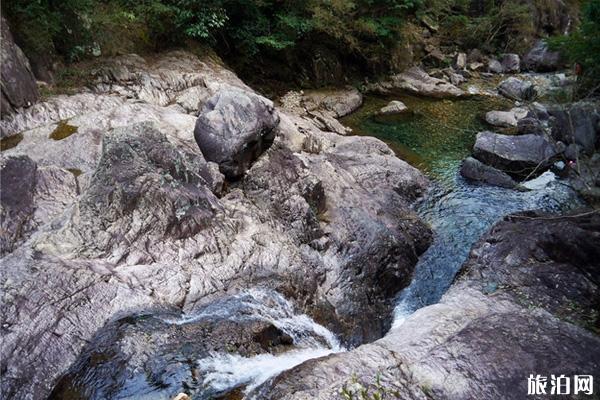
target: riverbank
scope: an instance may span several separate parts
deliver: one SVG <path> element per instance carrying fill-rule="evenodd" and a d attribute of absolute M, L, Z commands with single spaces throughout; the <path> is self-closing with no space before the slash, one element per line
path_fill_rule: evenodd
<path fill-rule="evenodd" d="M 311 396 L 334 396 L 359 373 L 361 385 L 370 385 L 381 365 L 385 366 L 386 384 L 407 378 L 400 364 L 413 365 L 403 354 L 428 354 L 429 346 L 387 347 L 388 341 L 418 340 L 439 342 L 438 328 L 468 342 L 473 337 L 467 328 L 475 319 L 476 337 L 507 322 L 528 329 L 546 317 L 508 298 L 498 302 L 494 294 L 504 282 L 486 282 L 482 290 L 453 286 L 439 304 L 426 307 L 392 326 L 397 293 L 414 282 L 419 283 L 406 314 L 438 301 L 452 281 L 472 243 L 498 219 L 510 212 L 532 208 L 561 211 L 574 199 L 551 185 L 529 193 L 469 184 L 457 175 L 459 163 L 469 152 L 488 106 L 448 80 L 414 70 L 377 89 L 411 88 L 439 96 L 442 89 L 451 99 L 402 98 L 414 114 L 391 119 L 363 117 L 371 108 L 371 98 L 354 114 L 365 98 L 357 89 L 300 93 L 275 104 L 255 92 L 211 56 L 203 59 L 183 51 L 147 59 L 133 55 L 110 59 L 95 72 L 93 85 L 76 94 L 54 96 L 2 121 L 2 136 L 21 138 L 2 153 L 2 186 L 16 189 L 3 194 L 3 238 L 2 358 L 8 362 L 2 392 L 27 398 L 64 397 L 102 398 L 143 393 L 150 398 L 170 398 L 183 391 L 198 396 L 238 396 L 245 389 L 265 398 L 285 398 L 308 391 Z M 539 222 L 539 250 L 518 247 L 517 267 L 532 254 L 565 266 L 576 282 L 579 276 L 567 259 L 548 250 L 543 239 L 561 231 L 582 239 L 585 262 L 595 274 L 596 219 L 590 216 L 568 225 Z M 557 346 L 556 330 L 565 331 L 580 364 L 593 369 L 597 336 L 553 318 L 539 329 Z M 447 375 L 423 373 L 407 383 L 406 397 L 425 398 L 431 389 L 445 397 L 468 394 L 483 381 L 462 376 L 455 387 L 439 387 Z M 389 146 L 374 137 L 353 135 L 337 120 L 347 115 L 357 120 L 355 134 L 377 127 L 402 141 L 391 147 L 417 156 L 406 159 L 430 173 L 430 177 L 397 157 Z M 484 376 L 495 373 L 474 348 L 467 348 L 468 361 Z M 517 257 L 503 248 L 490 254 L 502 264 Z M 523 359 L 530 360 L 540 349 L 523 345 Z M 490 395 L 505 395 L 509 384 L 488 389 Z M 461 358 L 435 366 L 454 371 Z M 521 223 L 507 227 L 507 237 L 524 229 Z M 598 286 L 590 285 L 585 292 L 596 297 Z M 440 272 L 441 280 L 428 280 L 428 275 Z M 486 325 L 498 312 L 505 318 Z M 285 368 L 297 367 L 269 381 Z M 519 378 L 513 374 L 506 381 L 514 384 Z M 539 355 L 542 364 L 554 358 Z M 339 354 L 304 362 L 333 352 Z"/>

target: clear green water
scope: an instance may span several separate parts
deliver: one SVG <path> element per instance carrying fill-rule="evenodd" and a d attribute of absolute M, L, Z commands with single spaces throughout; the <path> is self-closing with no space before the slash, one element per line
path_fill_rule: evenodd
<path fill-rule="evenodd" d="M 399 327 L 404 319 L 419 308 L 438 302 L 448 288 L 467 257 L 472 245 L 497 221 L 507 214 L 532 209 L 540 209 L 550 212 L 558 212 L 578 205 L 579 201 L 575 193 L 564 185 L 554 184 L 538 191 L 524 192 L 468 182 L 457 174 L 461 161 L 471 153 L 477 132 L 492 129 L 483 119 L 487 111 L 508 109 L 513 105 L 503 98 L 477 97 L 461 100 L 435 100 L 406 95 L 397 95 L 388 97 L 366 97 L 364 106 L 357 112 L 341 121 L 354 129 L 354 134 L 374 136 L 389 144 L 398 156 L 426 173 L 432 181 L 432 188 L 424 200 L 418 205 L 417 210 L 422 219 L 428 223 L 434 232 L 434 240 L 431 246 L 419 259 L 410 285 L 399 293 L 395 312 L 394 327 Z M 406 104 L 411 112 L 399 116 L 383 118 L 376 116 L 378 110 L 391 100 L 400 100 Z"/>
<path fill-rule="evenodd" d="M 507 100 L 499 98 L 473 98 L 461 100 L 436 100 L 407 95 L 396 95 L 387 97 L 366 97 L 364 105 L 360 110 L 342 120 L 344 124 L 353 128 L 353 134 L 375 136 L 390 145 L 398 156 L 418 168 L 424 171 L 433 178 L 447 184 L 451 184 L 455 171 L 461 160 L 469 154 L 474 143 L 476 133 L 490 128 L 483 119 L 487 111 L 508 109 L 512 105 Z M 376 116 L 377 111 L 391 100 L 400 100 L 410 109 L 406 114 L 386 117 Z"/>

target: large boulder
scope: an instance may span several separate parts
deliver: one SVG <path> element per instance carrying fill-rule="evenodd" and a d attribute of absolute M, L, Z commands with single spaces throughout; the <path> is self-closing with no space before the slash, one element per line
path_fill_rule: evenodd
<path fill-rule="evenodd" d="M 600 338 L 597 333 L 597 316 L 594 312 L 600 291 L 600 215 L 582 210 L 581 215 L 569 215 L 564 218 L 533 213 L 509 217 L 495 225 L 474 247 L 460 274 L 439 303 L 418 310 L 380 340 L 349 351 L 309 361 L 285 372 L 256 391 L 259 399 L 337 399 L 340 393 L 348 394 L 347 398 L 375 398 L 377 393 L 390 393 L 390 397 L 405 400 L 424 399 L 472 399 L 476 398 L 518 400 L 527 398 L 529 377 L 533 372 L 549 379 L 557 371 L 572 379 L 574 375 L 595 375 L 600 368 Z"/>
<path fill-rule="evenodd" d="M 476 141 L 473 150 L 474 157 L 487 164 L 503 171 L 513 176 L 524 177 L 532 173 L 543 172 L 543 169 L 551 165 L 553 160 L 559 153 L 558 148 L 542 136 L 534 135 L 503 135 L 488 131 L 484 131 L 477 134 Z"/>
<path fill-rule="evenodd" d="M 16 109 L 30 106 L 38 100 L 39 94 L 35 78 L 30 67 L 29 62 L 24 54 L 14 41 L 7 22 L 2 14 L 0 15 L 1 35 L 0 57 L 2 60 L 0 70 L 2 86 L 0 104 L 0 111 L 3 117 L 8 114 L 12 114 Z"/>
<path fill-rule="evenodd" d="M 461 163 L 460 174 L 464 177 L 473 181 L 476 181 L 492 185 L 509 188 L 514 188 L 517 184 L 511 176 L 495 168 L 485 164 L 478 160 L 472 157 L 468 157 Z"/>
<path fill-rule="evenodd" d="M 537 92 L 535 88 L 534 84 L 522 80 L 515 77 L 510 77 L 500 83 L 498 87 L 498 90 L 500 94 L 510 99 L 515 100 L 532 100 L 537 96 Z"/>
<path fill-rule="evenodd" d="M 524 68 L 534 71 L 543 72 L 555 71 L 559 67 L 560 61 L 560 53 L 556 51 L 552 51 L 551 52 L 544 40 L 539 40 L 531 50 L 523 57 L 523 64 Z"/>
<path fill-rule="evenodd" d="M 418 67 L 413 67 L 403 73 L 392 76 L 391 80 L 371 85 L 367 85 L 367 90 L 382 93 L 388 93 L 394 90 L 403 90 L 418 95 L 437 98 L 453 98 L 465 96 L 465 92 L 454 85 L 442 79 L 434 78 Z"/>
<path fill-rule="evenodd" d="M 279 122 L 279 116 L 270 100 L 250 92 L 231 87 L 220 90 L 209 100 L 201 111 L 194 130 L 194 136 L 205 158 L 218 164 L 221 172 L 231 179 L 240 178 L 250 166 L 273 142 L 275 135 L 275 129 Z"/>
<path fill-rule="evenodd" d="M 581 102 L 563 106 L 555 106 L 548 109 L 549 114 L 553 117 L 551 121 L 552 135 L 554 138 L 568 144 L 576 144 L 582 147 L 584 151 L 590 154 L 594 152 L 597 147 L 600 136 L 600 107 L 594 103 Z"/>

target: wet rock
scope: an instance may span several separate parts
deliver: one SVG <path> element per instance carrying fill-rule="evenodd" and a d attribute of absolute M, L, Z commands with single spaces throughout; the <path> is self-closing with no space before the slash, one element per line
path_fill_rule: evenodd
<path fill-rule="evenodd" d="M 56 385 L 49 399 L 62 399 L 74 392 L 87 399 L 105 399 L 122 397 L 134 391 L 136 395 L 147 393 L 155 397 L 171 398 L 183 389 L 212 397 L 218 393 L 203 392 L 202 385 L 204 374 L 197 365 L 199 359 L 208 358 L 212 354 L 235 354 L 246 358 L 260 354 L 276 354 L 290 349 L 293 343 L 291 337 L 268 321 L 252 316 L 226 315 L 236 311 L 225 308 L 222 316 L 213 316 L 185 322 L 167 314 L 156 316 L 142 314 L 125 317 L 107 325 L 92 338 L 92 343 L 84 349 L 78 360 Z M 108 376 L 105 371 L 113 371 Z"/>
<path fill-rule="evenodd" d="M 279 122 L 279 117 L 275 110 L 272 102 L 253 93 L 232 88 L 223 89 L 210 99 L 202 110 L 194 130 L 194 136 L 205 158 L 218 164 L 221 172 L 230 179 L 240 178 L 250 166 L 273 142 L 275 135 L 275 128 Z"/>
<path fill-rule="evenodd" d="M 359 383 L 368 394 L 384 388 L 401 399 L 426 399 L 434 397 L 447 399 L 486 398 L 521 399 L 527 394 L 527 379 L 532 368 L 541 375 L 550 376 L 557 367 L 567 376 L 585 373 L 594 374 L 600 367 L 600 338 L 593 332 L 598 317 L 592 312 L 599 296 L 600 215 L 582 210 L 581 216 L 569 215 L 563 218 L 531 213 L 508 217 L 493 228 L 475 245 L 461 273 L 439 304 L 421 308 L 382 339 L 347 352 L 309 361 L 285 372 L 254 392 L 266 399 L 334 398 L 343 390 L 349 393 Z"/>
<path fill-rule="evenodd" d="M 461 163 L 460 173 L 462 176 L 471 180 L 502 187 L 509 188 L 513 188 L 518 184 L 511 176 L 472 157 L 468 157 Z"/>
<path fill-rule="evenodd" d="M 496 133 L 485 131 L 477 134 L 476 142 L 473 149 L 473 154 L 475 158 L 485 163 L 511 175 L 523 177 L 536 172 L 541 173 L 547 167 L 552 164 L 553 160 L 559 153 L 555 146 L 542 136 L 532 135 L 521 135 L 517 136 L 496 134 Z"/>
<path fill-rule="evenodd" d="M 535 45 L 523 58 L 523 64 L 526 69 L 534 71 L 543 72 L 555 71 L 559 67 L 560 59 L 560 53 L 555 51 L 550 51 L 544 40 L 538 40 Z"/>
<path fill-rule="evenodd" d="M 20 48 L 15 44 L 7 22 L 2 14 L 0 14 L 1 36 L 2 43 L 0 55 L 2 60 L 1 69 L 0 67 L 2 85 L 0 106 L 0 110 L 3 120 L 6 115 L 14 113 L 16 109 L 33 105 L 39 99 L 39 94 L 35 78 L 33 74 L 28 60 Z M 0 130 L 0 137 L 8 136 L 6 132 Z"/>
<path fill-rule="evenodd" d="M 499 74 L 504 72 L 502 65 L 498 60 L 494 59 L 490 59 L 488 62 L 487 70 L 491 73 Z"/>
<path fill-rule="evenodd" d="M 520 57 L 516 54 L 508 53 L 510 54 L 504 54 L 501 59 L 500 62 L 502 66 L 503 72 L 510 73 L 516 73 L 520 72 Z"/>
<path fill-rule="evenodd" d="M 390 102 L 379 110 L 379 114 L 383 115 L 387 115 L 400 114 L 405 112 L 409 109 L 408 108 L 404 103 L 400 101 L 395 100 Z"/>
<path fill-rule="evenodd" d="M 514 108 L 509 111 L 490 111 L 486 113 L 485 118 L 486 122 L 493 126 L 509 128 L 512 127 L 516 127 L 521 119 L 525 118 L 528 112 L 525 108 Z"/>
<path fill-rule="evenodd" d="M 515 100 L 532 100 L 537 96 L 537 92 L 534 85 L 532 83 L 524 81 L 514 77 L 510 77 L 500 83 L 498 87 L 498 90 L 500 94 L 510 99 Z"/>

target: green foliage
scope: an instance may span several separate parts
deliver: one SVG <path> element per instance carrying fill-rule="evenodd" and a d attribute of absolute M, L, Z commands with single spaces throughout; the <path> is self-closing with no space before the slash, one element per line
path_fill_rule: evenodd
<path fill-rule="evenodd" d="M 399 40 L 404 19 L 422 5 L 421 0 L 309 0 L 305 1 L 285 0 L 65 0 L 22 0 L 7 3 L 7 11 L 21 39 L 29 50 L 40 52 L 53 48 L 68 61 L 78 60 L 92 53 L 95 46 L 100 46 L 105 54 L 117 53 L 120 45 L 125 47 L 122 51 L 130 51 L 137 46 L 153 45 L 157 47 L 176 45 L 190 39 L 222 47 L 250 59 L 263 51 L 281 52 L 312 40 L 317 44 L 330 44 L 349 53 L 365 57 L 384 51 Z"/>
<path fill-rule="evenodd" d="M 585 97 L 589 95 L 600 93 L 600 0 L 589 0 L 582 6 L 582 16 L 581 23 L 577 30 L 568 36 L 562 36 L 553 38 L 548 42 L 552 48 L 559 50 L 572 62 L 580 65 L 582 74 L 579 78 L 579 84 L 578 93 L 579 97 Z"/>
<path fill-rule="evenodd" d="M 522 51 L 523 39 L 535 35 L 535 26 L 532 22 L 532 17 L 535 13 L 532 4 L 518 0 L 428 0 L 424 8 L 431 15 L 440 22 L 440 37 L 448 43 L 456 43 L 466 48 L 479 48 L 488 52 Z"/>

